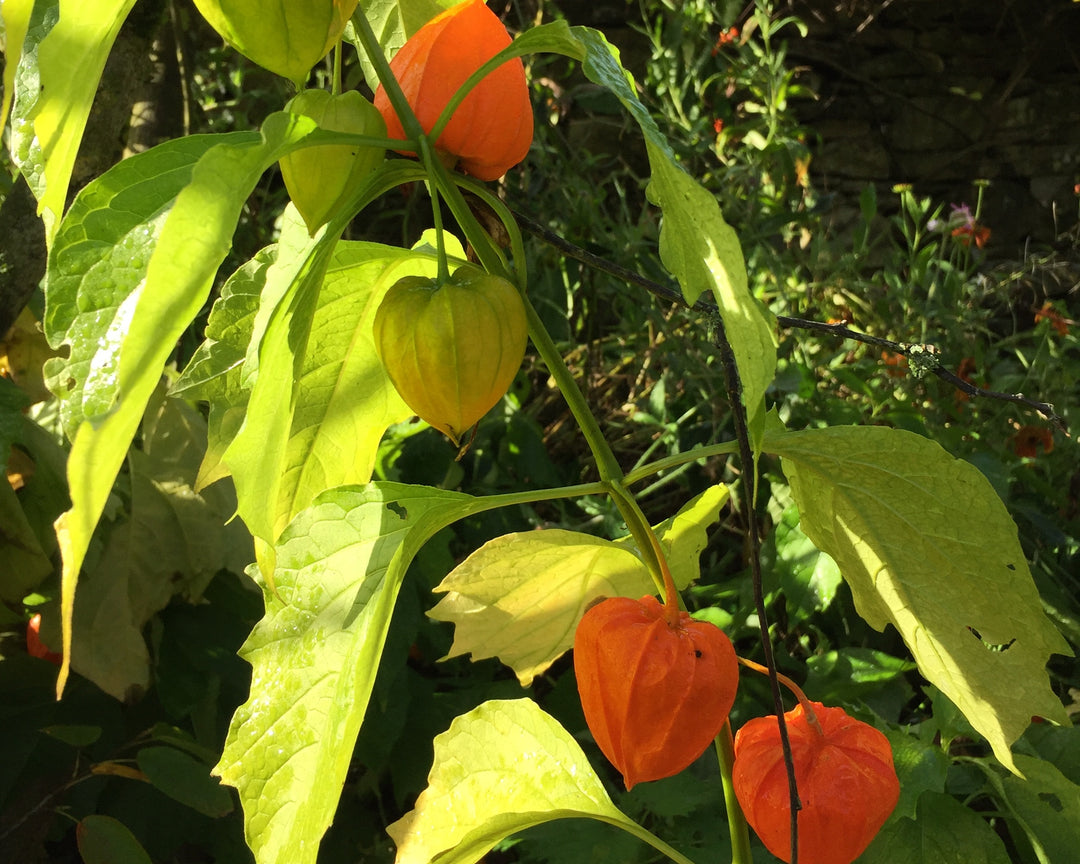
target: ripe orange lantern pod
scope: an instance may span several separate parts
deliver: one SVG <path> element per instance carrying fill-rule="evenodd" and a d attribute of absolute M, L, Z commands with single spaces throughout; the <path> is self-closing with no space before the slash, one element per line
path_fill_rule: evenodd
<path fill-rule="evenodd" d="M 785 714 L 801 808 L 798 817 L 799 864 L 850 864 L 865 850 L 896 807 L 900 789 L 888 740 L 879 730 L 849 716 L 843 709 L 810 702 L 821 728 L 817 730 L 801 704 Z M 732 780 L 736 796 L 747 820 L 769 851 L 783 861 L 791 862 L 789 789 L 777 718 L 771 716 L 748 721 L 735 736 L 735 758 Z"/>
<path fill-rule="evenodd" d="M 666 608 L 653 596 L 608 598 L 588 610 L 575 630 L 574 663 L 580 699 L 589 728 L 604 755 L 620 771 L 628 790 L 638 783 L 675 775 L 695 761 L 722 729 L 734 701 L 738 679 L 738 664 L 732 643 L 720 629 L 677 609 L 672 598 Z"/>
<path fill-rule="evenodd" d="M 486 62 L 511 43 L 511 38 L 497 16 L 480 0 L 466 0 L 430 20 L 403 45 L 389 65 L 425 133 L 430 133 L 444 108 L 463 83 Z M 436 150 L 456 157 L 464 171 L 480 180 L 495 180 L 526 157 L 533 135 L 533 115 L 522 61 L 516 58 L 499 66 L 473 88 L 454 112 L 435 144 Z M 381 84 L 375 92 L 374 103 L 386 122 L 389 137 L 399 139 L 408 137 Z"/>

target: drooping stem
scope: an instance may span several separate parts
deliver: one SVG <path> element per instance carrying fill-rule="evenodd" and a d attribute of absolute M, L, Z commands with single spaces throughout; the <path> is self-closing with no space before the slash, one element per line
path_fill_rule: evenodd
<path fill-rule="evenodd" d="M 367 18 L 362 5 L 358 5 L 351 19 L 356 33 L 367 56 L 373 67 L 390 103 L 398 117 L 406 134 L 415 148 L 419 149 L 418 141 L 424 130 L 407 100 L 397 80 L 392 71 Z"/>
<path fill-rule="evenodd" d="M 446 253 L 444 240 L 441 202 L 437 184 L 431 180 L 430 175 L 426 185 L 429 192 L 433 213 L 433 222 L 436 235 L 437 265 L 437 281 L 440 286 L 448 281 L 450 276 Z M 434 163 L 436 159 L 427 136 L 421 135 L 419 140 L 421 157 L 426 167 Z"/>
<path fill-rule="evenodd" d="M 655 582 L 662 588 L 663 580 L 660 560 L 650 539 L 651 528 L 633 497 L 623 483 L 624 475 L 581 390 L 527 295 L 523 295 L 530 338 L 567 403 L 569 410 L 577 423 L 596 462 L 601 479 L 608 488 L 609 494 L 623 518 Z M 436 160 L 424 162 L 440 192 L 488 272 L 506 274 L 506 266 L 493 242 L 483 230 L 469 208 L 460 189 L 444 166 Z"/>
<path fill-rule="evenodd" d="M 725 802 L 725 806 L 732 846 L 732 864 L 752 864 L 752 857 L 748 825 L 735 794 L 732 778 L 735 758 L 733 735 L 729 719 L 714 742 L 721 774 Z"/>
<path fill-rule="evenodd" d="M 336 96 L 341 94 L 343 85 L 343 76 L 342 72 L 343 64 L 343 44 L 341 38 L 335 43 L 333 65 L 332 95 Z"/>
<path fill-rule="evenodd" d="M 793 693 L 803 710 L 811 727 L 820 735 L 824 735 L 824 733 L 811 702 L 799 686 L 787 676 L 777 670 L 775 674 L 777 680 Z M 751 660 L 741 657 L 737 657 L 738 662 L 744 666 L 766 676 L 770 674 L 768 668 Z"/>

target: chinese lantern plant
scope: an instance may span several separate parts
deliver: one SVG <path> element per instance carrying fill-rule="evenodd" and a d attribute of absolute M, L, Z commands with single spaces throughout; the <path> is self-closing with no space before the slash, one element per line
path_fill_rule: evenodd
<path fill-rule="evenodd" d="M 849 716 L 843 709 L 806 701 L 803 696 L 798 706 L 785 714 L 798 792 L 802 807 L 798 814 L 798 861 L 802 864 L 850 864 L 866 849 L 896 807 L 900 789 L 888 740 L 879 730 Z M 779 726 L 776 716 L 752 719 L 736 733 L 732 784 L 746 819 L 771 853 L 782 860 L 791 862 L 790 805 L 787 770 L 783 759 Z"/>
<path fill-rule="evenodd" d="M 449 275 L 435 278 L 405 277 L 390 287 L 377 309 L 374 322 L 374 335 L 377 352 L 396 390 L 409 407 L 426 422 L 443 432 L 458 446 L 463 435 L 504 396 L 521 364 L 527 341 L 526 310 L 515 284 L 467 263 Z"/>
<path fill-rule="evenodd" d="M 319 145 L 293 151 L 279 161 L 282 177 L 291 198 L 312 234 L 332 216 L 338 204 L 343 202 L 383 160 L 384 152 L 381 148 L 352 145 Z M 335 95 L 325 90 L 305 90 L 286 103 L 284 110 L 312 118 L 322 129 L 384 138 L 386 130 L 381 115 L 359 92 L 351 91 Z"/>
<path fill-rule="evenodd" d="M 480 0 L 466 0 L 430 20 L 405 43 L 389 64 L 406 101 L 426 135 L 432 132 L 457 91 L 483 65 L 511 43 L 511 38 L 497 16 Z M 523 64 L 517 57 L 493 69 L 459 103 L 435 140 L 435 150 L 449 161 L 457 160 L 463 171 L 481 180 L 496 180 L 526 157 L 533 137 L 533 116 Z M 390 138 L 409 138 L 383 84 L 375 92 L 374 105 L 382 113 Z"/>
<path fill-rule="evenodd" d="M 677 607 L 674 585 L 665 563 L 661 564 L 667 593 L 664 606 L 652 595 L 636 600 L 626 597 L 607 598 L 589 609 L 578 624 L 574 641 L 574 665 L 580 699 L 590 731 L 604 755 L 620 771 L 628 790 L 638 783 L 672 776 L 692 764 L 722 730 L 735 699 L 738 680 L 738 664 L 732 643 L 723 631 L 711 623 L 698 621 Z"/>

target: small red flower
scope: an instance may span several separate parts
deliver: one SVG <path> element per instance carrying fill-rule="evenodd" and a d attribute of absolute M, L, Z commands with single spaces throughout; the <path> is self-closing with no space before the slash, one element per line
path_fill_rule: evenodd
<path fill-rule="evenodd" d="M 712 51 L 712 56 L 716 56 L 721 48 L 733 43 L 739 38 L 739 31 L 737 27 L 731 27 L 721 30 Z"/>
<path fill-rule="evenodd" d="M 718 118 L 714 120 L 713 126 L 715 134 L 720 135 L 722 132 L 724 127 L 724 123 L 723 119 Z"/>
<path fill-rule="evenodd" d="M 1043 320 L 1047 320 L 1053 328 L 1062 336 L 1067 336 L 1069 331 L 1069 324 L 1074 323 L 1067 319 L 1056 309 L 1048 301 L 1040 310 L 1035 313 L 1035 323 L 1037 324 Z"/>
<path fill-rule="evenodd" d="M 39 634 L 42 617 L 40 613 L 33 615 L 27 625 L 26 636 L 27 651 L 31 656 L 47 660 L 56 665 L 60 665 L 62 661 L 62 655 L 52 651 L 41 641 Z"/>
<path fill-rule="evenodd" d="M 991 233 L 989 228 L 976 224 L 970 225 L 963 225 L 956 228 L 951 232 L 951 236 L 956 237 L 964 246 L 970 246 L 972 242 L 980 249 L 984 247 L 989 238 Z"/>
<path fill-rule="evenodd" d="M 908 360 L 905 355 L 894 352 L 886 351 L 881 351 L 881 358 L 886 367 L 885 371 L 889 377 L 898 378 L 905 376 L 908 365 Z"/>
<path fill-rule="evenodd" d="M 1051 453 L 1054 447 L 1052 432 L 1048 428 L 1031 425 L 1026 425 L 1019 428 L 1014 436 L 1010 439 L 1014 453 L 1023 458 L 1035 458 L 1040 454 L 1038 453 L 1040 443 L 1045 454 Z"/>

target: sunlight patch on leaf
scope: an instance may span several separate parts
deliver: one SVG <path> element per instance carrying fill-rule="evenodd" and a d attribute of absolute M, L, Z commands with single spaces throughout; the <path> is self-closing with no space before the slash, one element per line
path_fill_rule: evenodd
<path fill-rule="evenodd" d="M 469 864 L 478 860 L 499 841 L 522 830 L 557 818 L 590 817 L 621 826 L 636 826 L 614 806 L 576 741 L 554 720 L 529 699 L 486 702 L 454 720 L 449 730 L 434 739 L 435 757 L 428 781 L 413 810 L 387 829 L 398 848 L 396 864 Z"/>
<path fill-rule="evenodd" d="M 44 221 L 51 241 L 56 222 L 63 213 L 71 175 L 101 74 L 115 39 L 135 0 L 60 0 L 58 21 L 38 47 L 37 59 L 40 75 L 40 93 L 30 117 L 44 164 L 44 189 L 39 199 L 39 215 L 47 210 L 51 217 Z"/>
<path fill-rule="evenodd" d="M 1052 653 L 1071 655 L 1070 647 L 1045 615 L 1011 518 L 987 479 L 973 466 L 951 456 L 935 442 L 905 431 L 882 427 L 839 427 L 767 436 L 765 451 L 781 455 L 806 534 L 818 548 L 834 557 L 851 589 L 859 614 L 878 631 L 891 623 L 901 633 L 922 674 L 945 693 L 992 746 L 996 757 L 1011 770 L 1017 770 L 1010 749 L 1036 714 L 1067 724 L 1064 709 L 1049 685 L 1046 663 Z M 1009 647 L 991 651 L 986 645 Z"/>

